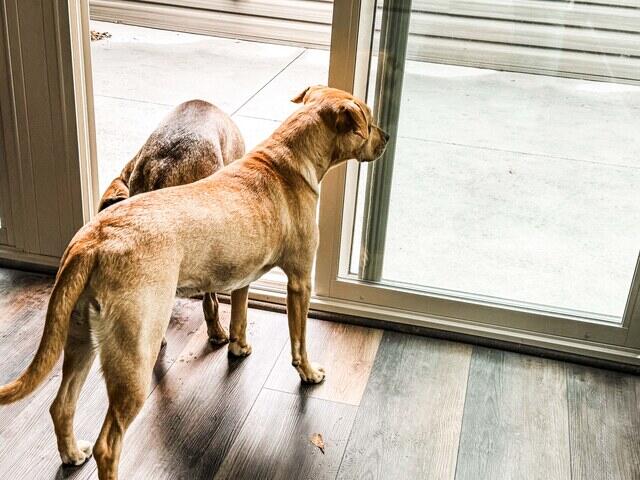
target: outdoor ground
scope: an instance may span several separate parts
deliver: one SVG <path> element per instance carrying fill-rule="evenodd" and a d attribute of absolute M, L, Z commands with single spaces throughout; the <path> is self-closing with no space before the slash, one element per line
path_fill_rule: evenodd
<path fill-rule="evenodd" d="M 638 254 L 640 231 L 640 87 L 408 61 L 403 91 L 402 117 L 395 165 L 384 275 L 385 279 L 621 317 Z M 231 114 L 243 132 L 248 148 L 265 138 L 296 106 L 288 100 L 310 84 L 326 83 L 329 61 L 328 51 L 193 35 L 92 21 L 92 29 L 111 32 L 112 38 L 92 42 L 92 53 L 100 182 L 101 192 L 140 147 L 164 115 L 176 104 L 195 97 L 211 101 Z"/>

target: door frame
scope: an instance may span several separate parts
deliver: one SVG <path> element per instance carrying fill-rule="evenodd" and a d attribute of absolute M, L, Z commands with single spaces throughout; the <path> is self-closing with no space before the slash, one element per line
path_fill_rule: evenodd
<path fill-rule="evenodd" d="M 89 0 L 69 0 L 69 9 L 70 43 L 71 43 L 75 101 L 78 136 L 78 147 L 79 151 L 83 218 L 86 224 L 97 213 L 100 196 L 99 186 L 94 103 L 93 80 L 92 75 Z"/>

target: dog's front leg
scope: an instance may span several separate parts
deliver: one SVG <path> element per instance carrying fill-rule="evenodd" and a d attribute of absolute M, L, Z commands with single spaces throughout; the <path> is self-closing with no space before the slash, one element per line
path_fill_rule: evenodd
<path fill-rule="evenodd" d="M 248 293 L 249 285 L 231 293 L 231 309 L 230 332 L 230 341 L 228 349 L 230 354 L 241 357 L 248 356 L 252 350 L 246 339 L 247 314 L 248 300 Z"/>
<path fill-rule="evenodd" d="M 290 275 L 287 287 L 287 309 L 292 357 L 292 364 L 298 372 L 303 382 L 315 384 L 321 382 L 325 377 L 325 372 L 323 368 L 317 365 L 313 365 L 308 359 L 306 348 L 306 324 L 310 298 L 311 282 L 310 278 L 297 278 Z"/>

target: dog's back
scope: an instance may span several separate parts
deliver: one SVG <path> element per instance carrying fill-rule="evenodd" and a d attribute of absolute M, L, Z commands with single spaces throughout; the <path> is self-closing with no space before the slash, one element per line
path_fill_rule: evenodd
<path fill-rule="evenodd" d="M 191 100 L 178 105 L 161 123 L 150 136 L 135 157 L 126 164 L 119 177 L 113 180 L 103 195 L 99 207 L 100 211 L 115 203 L 137 194 L 168 187 L 191 183 L 211 175 L 221 168 L 244 155 L 245 148 L 242 136 L 237 126 L 227 114 L 212 104 L 201 100 Z"/>

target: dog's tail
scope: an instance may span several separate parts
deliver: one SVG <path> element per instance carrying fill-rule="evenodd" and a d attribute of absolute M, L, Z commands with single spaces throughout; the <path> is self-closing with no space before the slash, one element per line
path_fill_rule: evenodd
<path fill-rule="evenodd" d="M 98 211 L 101 211 L 114 204 L 129 198 L 130 194 L 128 186 L 121 177 L 116 177 L 111 183 L 103 195 L 99 204 Z"/>
<path fill-rule="evenodd" d="M 0 404 L 7 404 L 20 400 L 34 391 L 52 369 L 61 355 L 67 336 L 71 314 L 79 297 L 84 289 L 95 263 L 95 254 L 91 247 L 80 253 L 85 248 L 86 243 L 81 240 L 71 244 L 65 253 L 61 262 L 61 266 L 49 301 L 43 335 L 38 349 L 31 363 L 18 379 L 0 387 Z"/>

